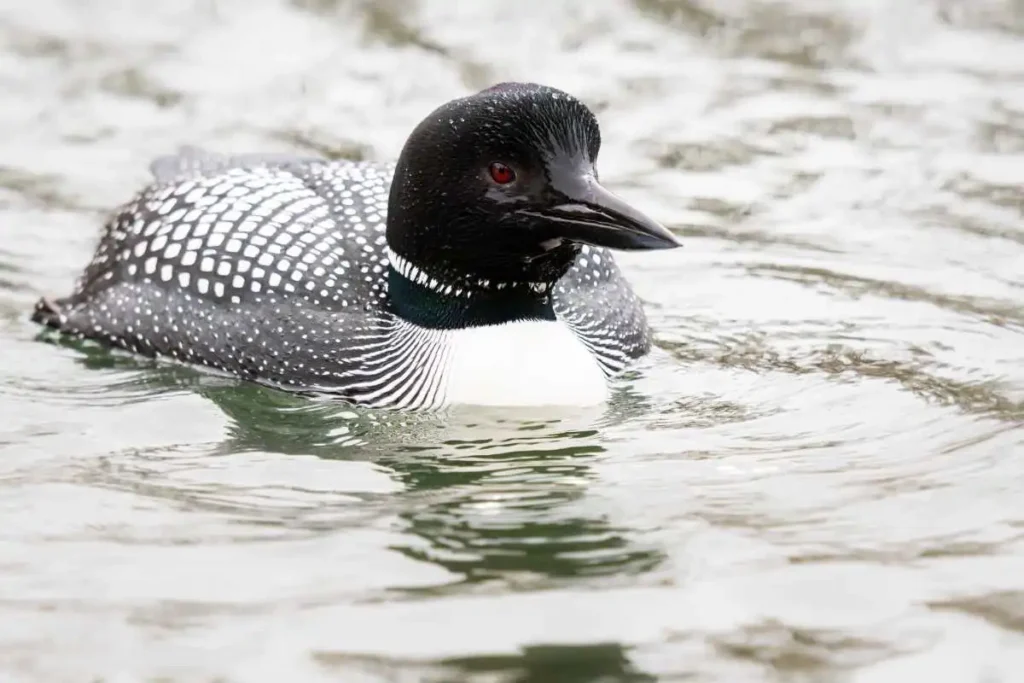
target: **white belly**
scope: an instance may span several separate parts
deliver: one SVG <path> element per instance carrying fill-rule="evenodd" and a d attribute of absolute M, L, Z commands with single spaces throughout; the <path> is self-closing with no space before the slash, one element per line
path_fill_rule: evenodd
<path fill-rule="evenodd" d="M 593 355 L 564 323 L 557 321 L 522 321 L 506 324 L 457 330 L 450 333 L 450 348 L 444 380 L 445 403 L 496 406 L 593 405 L 608 399 L 609 390 L 605 376 Z"/>

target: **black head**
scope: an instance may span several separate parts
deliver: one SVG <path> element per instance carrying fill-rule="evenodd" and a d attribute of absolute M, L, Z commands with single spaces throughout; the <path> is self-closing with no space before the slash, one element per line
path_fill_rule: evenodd
<path fill-rule="evenodd" d="M 583 243 L 619 249 L 658 249 L 679 246 L 672 234 L 604 189 L 598 182 L 595 164 L 601 142 L 598 124 L 592 112 L 576 98 L 554 88 L 533 84 L 505 83 L 443 105 L 426 117 L 409 137 L 400 156 L 390 192 L 387 238 L 392 251 L 440 281 L 469 285 L 481 281 L 509 286 L 554 282 L 567 271 Z"/>

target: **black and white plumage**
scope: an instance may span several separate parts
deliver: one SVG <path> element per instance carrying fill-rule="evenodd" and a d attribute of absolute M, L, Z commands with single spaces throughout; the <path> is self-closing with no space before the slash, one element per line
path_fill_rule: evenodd
<path fill-rule="evenodd" d="M 601 139 L 593 115 L 580 101 L 558 90 L 530 84 L 503 84 L 437 108 L 414 130 L 395 165 L 269 155 L 220 156 L 189 148 L 151 164 L 155 180 L 110 218 L 94 257 L 68 298 L 39 301 L 32 319 L 65 332 L 152 357 L 167 357 L 287 390 L 326 395 L 370 406 L 421 409 L 460 403 L 515 404 L 586 403 L 603 399 L 607 380 L 650 349 L 650 334 L 642 307 L 606 248 L 647 249 L 677 246 L 672 234 L 599 187 L 594 166 Z"/>

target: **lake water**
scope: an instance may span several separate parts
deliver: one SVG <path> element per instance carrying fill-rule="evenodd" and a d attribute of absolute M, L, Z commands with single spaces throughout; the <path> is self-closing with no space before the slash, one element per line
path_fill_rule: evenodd
<path fill-rule="evenodd" d="M 151 4 L 98 0 L 0 1 L 0 676 L 5 681 L 517 681 L 722 681 L 1019 682 L 1024 663 L 1024 6 L 1020 0 L 618 1 L 475 3 L 350 0 L 188 0 Z M 90 256 L 105 215 L 148 180 L 147 162 L 186 143 L 223 151 L 309 151 L 354 158 L 392 159 L 419 118 L 445 100 L 507 79 L 542 81 L 577 94 L 598 112 L 605 142 L 598 165 L 606 184 L 677 231 L 684 249 L 620 257 L 656 328 L 657 351 L 625 379 L 609 406 L 575 413 L 459 410 L 441 418 L 383 416 L 295 398 L 87 347 L 47 344 L 26 317 L 38 296 L 65 294 Z"/>

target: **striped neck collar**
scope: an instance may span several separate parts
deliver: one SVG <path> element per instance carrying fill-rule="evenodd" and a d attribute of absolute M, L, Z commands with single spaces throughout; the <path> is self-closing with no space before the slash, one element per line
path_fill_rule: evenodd
<path fill-rule="evenodd" d="M 548 295 L 553 285 L 546 282 L 501 282 L 480 278 L 464 278 L 456 283 L 437 279 L 395 252 L 388 246 L 386 250 L 387 257 L 392 269 L 407 280 L 441 295 L 459 298 L 468 298 L 478 293 L 497 292 L 508 289 L 517 289 L 528 290 L 536 295 Z"/>
<path fill-rule="evenodd" d="M 552 283 L 540 282 L 499 282 L 481 278 L 464 278 L 458 281 L 442 280 L 428 273 L 388 247 L 386 253 L 390 267 L 389 280 L 389 293 L 392 307 L 400 317 L 424 327 L 449 329 L 487 325 L 530 319 L 555 320 L 551 300 Z"/>

